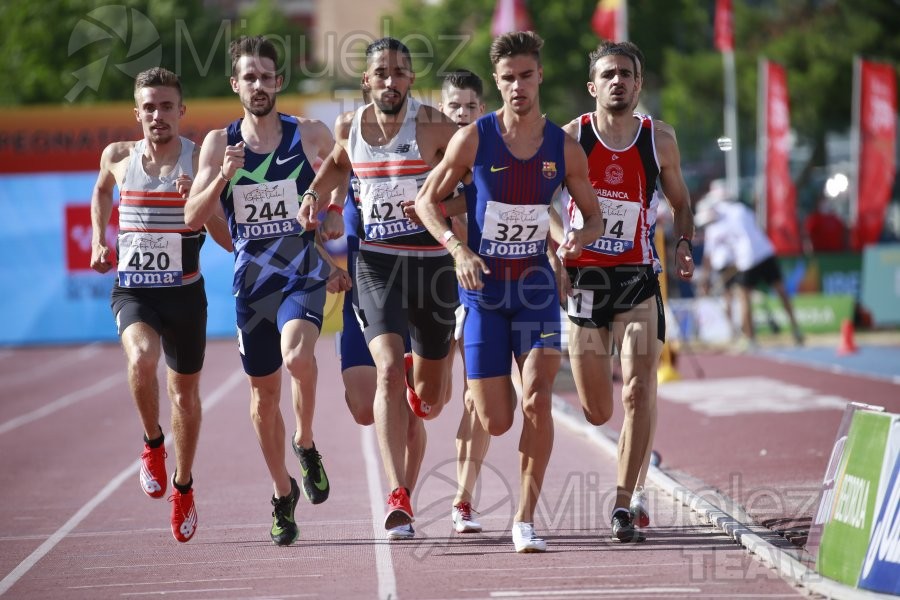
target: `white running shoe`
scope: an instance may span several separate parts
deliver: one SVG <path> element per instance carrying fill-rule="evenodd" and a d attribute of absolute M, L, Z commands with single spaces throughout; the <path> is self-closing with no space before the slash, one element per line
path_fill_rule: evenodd
<path fill-rule="evenodd" d="M 462 502 L 452 507 L 451 514 L 451 518 L 454 528 L 457 533 L 478 533 L 482 531 L 482 525 L 472 517 L 473 510 L 469 502 Z"/>
<path fill-rule="evenodd" d="M 522 553 L 546 552 L 546 541 L 540 538 L 535 535 L 533 523 L 519 522 L 514 522 L 512 529 L 512 537 L 516 552 Z"/>
<path fill-rule="evenodd" d="M 632 496 L 629 508 L 633 519 L 634 525 L 640 528 L 645 528 L 649 526 L 650 522 L 650 518 L 645 491 L 643 486 L 638 486 L 635 490 Z"/>
<path fill-rule="evenodd" d="M 406 525 L 401 525 L 388 530 L 386 534 L 387 539 L 391 540 L 406 539 L 412 539 L 415 535 L 415 531 L 412 524 L 404 524 Z"/>

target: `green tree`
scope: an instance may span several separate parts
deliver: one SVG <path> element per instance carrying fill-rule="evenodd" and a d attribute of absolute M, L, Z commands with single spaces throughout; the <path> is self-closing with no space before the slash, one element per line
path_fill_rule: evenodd
<path fill-rule="evenodd" d="M 801 143 L 814 149 L 803 177 L 815 166 L 826 164 L 825 141 L 828 131 L 846 131 L 850 123 L 853 55 L 900 63 L 900 13 L 894 0 L 735 0 L 735 53 L 738 81 L 739 134 L 744 174 L 752 174 L 755 152 L 758 57 L 764 56 L 787 67 L 792 123 Z M 647 0 L 629 3 L 630 37 L 645 53 L 643 104 L 650 112 L 676 126 L 684 162 L 712 165 L 707 178 L 725 167 L 715 141 L 723 132 L 723 71 L 721 55 L 713 47 L 714 0 Z M 495 0 L 446 0 L 437 3 L 420 0 L 403 0 L 392 19 L 394 37 L 407 37 L 412 50 L 431 54 L 431 69 L 422 69 L 422 59 L 415 65 L 420 72 L 418 86 L 438 87 L 442 71 L 460 67 L 472 68 L 486 79 L 488 102 L 495 106 L 498 100 L 490 78 L 491 68 L 487 56 L 492 37 L 489 31 Z M 545 38 L 542 106 L 553 120 L 561 123 L 594 106 L 584 87 L 587 76 L 587 55 L 599 42 L 589 25 L 597 1 L 576 0 L 566 3 L 528 2 L 528 9 L 536 30 Z"/>
<path fill-rule="evenodd" d="M 447 0 L 435 3 L 418 0 L 402 0 L 399 10 L 389 18 L 391 35 L 407 43 L 414 55 L 414 66 L 417 72 L 417 88 L 438 88 L 444 74 L 458 68 L 469 68 L 485 79 L 486 102 L 495 107 L 500 101 L 491 77 L 492 69 L 488 55 L 492 38 L 490 28 L 495 0 Z M 588 23 L 596 6 L 596 0 L 573 0 L 565 3 L 532 3 L 528 8 L 536 30 L 545 40 L 543 55 L 544 82 L 541 93 L 541 105 L 551 119 L 561 123 L 570 120 L 579 112 L 590 108 L 591 103 L 585 87 L 587 79 L 587 54 L 598 44 L 597 36 L 587 27 L 573 27 L 573 23 Z"/>
<path fill-rule="evenodd" d="M 230 93 L 216 74 L 226 77 L 230 72 L 227 45 L 235 33 L 231 23 L 203 5 L 201 0 L 124 0 L 115 4 L 98 6 L 93 0 L 50 0 L 42 3 L 25 0 L 8 0 L 0 5 L 0 17 L 6 29 L 4 44 L 0 48 L 0 56 L 7 68 L 7 77 L 16 84 L 0 88 L 0 105 L 73 102 L 80 103 L 127 99 L 131 97 L 134 76 L 141 70 L 158 65 L 167 67 L 181 76 L 187 93 L 194 97 Z"/>

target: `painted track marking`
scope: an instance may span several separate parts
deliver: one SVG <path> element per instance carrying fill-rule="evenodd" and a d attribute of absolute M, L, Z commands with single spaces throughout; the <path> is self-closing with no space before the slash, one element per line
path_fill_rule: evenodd
<path fill-rule="evenodd" d="M 139 471 L 141 461 L 138 459 L 118 474 L 92 498 L 79 509 L 74 515 L 27 557 L 14 568 L 0 583 L 0 595 L 4 594 L 85 519 L 91 512 L 111 495 L 122 483 L 131 478 Z M 204 413 L 216 406 L 236 384 L 244 379 L 243 371 L 236 371 L 221 385 L 214 390 L 207 398 L 203 405 Z"/>
<path fill-rule="evenodd" d="M 380 456 L 373 426 L 361 427 L 362 445 L 362 451 L 365 462 L 371 512 L 372 516 L 373 538 L 375 542 L 376 571 L 378 580 L 378 598 L 382 600 L 397 600 L 397 583 L 392 560 L 390 543 L 380 543 L 376 540 L 385 539 L 382 513 L 386 496 L 381 486 L 380 473 L 380 466 L 375 457 Z"/>

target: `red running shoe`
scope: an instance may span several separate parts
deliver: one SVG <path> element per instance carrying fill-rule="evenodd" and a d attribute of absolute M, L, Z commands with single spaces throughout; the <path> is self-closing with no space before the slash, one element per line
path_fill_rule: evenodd
<path fill-rule="evenodd" d="M 385 520 L 385 529 L 390 530 L 400 526 L 409 524 L 415 521 L 412 510 L 410 499 L 406 488 L 400 487 L 392 491 L 387 500 L 388 510 Z"/>
<path fill-rule="evenodd" d="M 167 479 L 165 460 L 167 456 L 163 445 L 153 449 L 145 443 L 144 450 L 141 455 L 141 463 L 139 475 L 141 487 L 145 494 L 153 498 L 160 498 L 164 496 L 166 491 Z"/>
<path fill-rule="evenodd" d="M 176 489 L 174 492 L 167 500 L 172 503 L 171 524 L 171 528 L 173 535 L 178 542 L 184 543 L 190 540 L 193 536 L 196 530 L 198 521 L 194 502 L 192 489 L 184 495 Z"/>
<path fill-rule="evenodd" d="M 410 374 L 413 364 L 413 358 L 411 353 L 406 353 L 404 356 L 406 377 L 405 380 L 407 391 L 406 397 L 411 409 L 415 415 L 421 418 L 426 418 L 429 414 L 432 407 L 422 400 L 416 393 L 414 388 L 410 383 Z"/>

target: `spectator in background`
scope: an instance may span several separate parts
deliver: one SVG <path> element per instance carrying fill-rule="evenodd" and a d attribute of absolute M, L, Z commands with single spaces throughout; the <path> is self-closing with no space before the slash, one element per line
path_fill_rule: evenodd
<path fill-rule="evenodd" d="M 764 283 L 778 295 L 790 322 L 795 344 L 803 345 L 804 339 L 794 315 L 791 300 L 785 288 L 781 271 L 771 242 L 757 224 L 754 213 L 742 203 L 720 199 L 712 201 L 696 212 L 695 223 L 698 227 L 705 227 L 706 244 L 727 245 L 730 249 L 734 265 L 738 271 L 734 281 L 738 284 L 742 307 L 741 313 L 742 327 L 748 346 L 753 349 L 756 345 L 756 339 L 752 311 L 751 293 Z"/>
<path fill-rule="evenodd" d="M 806 217 L 803 225 L 804 241 L 804 253 L 809 254 L 823 252 L 839 252 L 847 249 L 847 235 L 846 228 L 842 220 L 834 213 L 832 204 L 827 196 L 821 196 L 817 199 L 814 210 Z"/>

